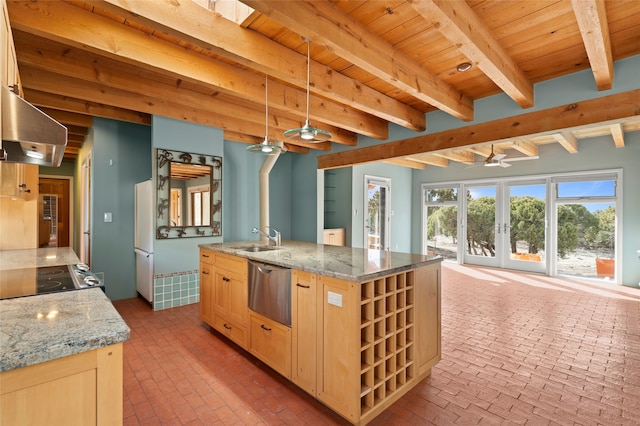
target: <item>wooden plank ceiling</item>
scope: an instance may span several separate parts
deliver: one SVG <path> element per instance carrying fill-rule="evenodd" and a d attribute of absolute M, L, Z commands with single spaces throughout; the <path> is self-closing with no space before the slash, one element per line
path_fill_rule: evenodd
<path fill-rule="evenodd" d="M 428 127 L 424 114 L 437 109 L 466 122 L 478 115 L 473 101 L 502 92 L 522 108 L 521 122 L 535 117 L 526 110 L 534 105 L 533 84 L 590 68 L 598 91 L 610 89 L 614 80 L 613 61 L 640 54 L 640 0 L 505 0 L 343 1 L 190 0 L 7 1 L 25 98 L 70 128 L 65 158 L 74 159 L 91 127 L 92 117 L 103 117 L 149 125 L 151 114 L 222 128 L 226 140 L 257 144 L 265 138 L 265 100 L 268 99 L 268 137 L 283 141 L 290 152 L 323 151 L 318 167 L 329 168 L 382 160 L 414 168 L 445 167 L 452 162 L 472 163 L 484 160 L 492 152 L 510 157 L 538 156 L 538 144 L 559 143 L 570 152 L 578 151 L 578 139 L 610 133 L 612 150 L 624 145 L 624 133 L 640 129 L 640 118 L 632 94 L 609 99 L 623 104 L 613 113 L 545 120 L 559 115 L 557 111 L 535 112 L 545 124 L 524 126 L 512 134 L 500 127 L 514 120 L 467 127 L 465 131 L 445 132 L 374 146 L 361 146 L 345 155 L 331 154 L 333 144 L 358 145 L 358 135 L 387 140 L 389 122 L 421 133 Z M 286 140 L 283 131 L 303 125 L 308 111 L 311 125 L 332 132 L 330 141 L 314 144 Z M 307 106 L 307 43 L 310 39 L 309 102 Z M 565 109 L 583 111 L 587 106 L 577 104 Z M 458 65 L 470 63 L 468 71 L 457 71 Z M 269 76 L 268 98 L 265 94 L 265 74 Z"/>

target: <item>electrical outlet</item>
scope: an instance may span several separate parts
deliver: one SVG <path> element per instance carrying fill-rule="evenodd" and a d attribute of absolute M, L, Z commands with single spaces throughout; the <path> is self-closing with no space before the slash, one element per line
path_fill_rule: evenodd
<path fill-rule="evenodd" d="M 328 294 L 327 300 L 328 304 L 333 305 L 338 307 L 342 307 L 342 295 L 340 294 L 329 291 Z"/>

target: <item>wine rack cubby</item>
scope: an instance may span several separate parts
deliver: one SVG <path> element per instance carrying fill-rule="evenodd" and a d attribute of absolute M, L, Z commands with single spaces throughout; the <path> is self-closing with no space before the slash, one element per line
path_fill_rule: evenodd
<path fill-rule="evenodd" d="M 415 271 L 412 270 L 368 281 L 361 284 L 360 295 L 361 329 L 361 346 L 360 350 L 361 364 L 360 376 L 361 384 L 360 405 L 361 417 L 382 404 L 386 400 L 398 392 L 416 376 L 414 334 Z"/>

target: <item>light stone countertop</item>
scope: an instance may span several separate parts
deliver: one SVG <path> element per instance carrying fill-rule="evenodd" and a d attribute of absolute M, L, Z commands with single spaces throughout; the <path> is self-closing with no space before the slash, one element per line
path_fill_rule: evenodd
<path fill-rule="evenodd" d="M 62 247 L 60 248 L 50 248 L 28 249 L 12 250 L 0 251 L 0 271 L 5 270 L 25 268 L 36 267 L 65 265 L 70 264 L 75 264 L 80 262 L 75 252 L 70 247 Z"/>
<path fill-rule="evenodd" d="M 346 280 L 360 282 L 442 261 L 442 257 L 405 253 L 318 244 L 296 241 L 283 241 L 281 246 L 268 251 L 256 252 L 247 252 L 246 248 L 256 246 L 267 246 L 259 241 L 241 241 L 210 244 L 201 244 L 199 247 L 229 254 L 257 261 L 320 274 Z"/>
<path fill-rule="evenodd" d="M 11 370 L 120 343 L 129 339 L 130 329 L 118 313 L 102 290 L 97 288 L 46 294 L 4 300 L 0 300 L 0 372 Z"/>

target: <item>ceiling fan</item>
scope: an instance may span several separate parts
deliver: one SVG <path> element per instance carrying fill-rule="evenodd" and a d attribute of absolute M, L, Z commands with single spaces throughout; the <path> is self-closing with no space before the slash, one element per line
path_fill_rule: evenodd
<path fill-rule="evenodd" d="M 537 156 L 527 156 L 507 158 L 507 155 L 503 153 L 495 153 L 493 145 L 491 147 L 491 152 L 487 158 L 477 165 L 483 165 L 487 167 L 501 167 L 505 168 L 511 166 L 510 162 L 517 161 L 534 160 L 540 158 Z"/>

